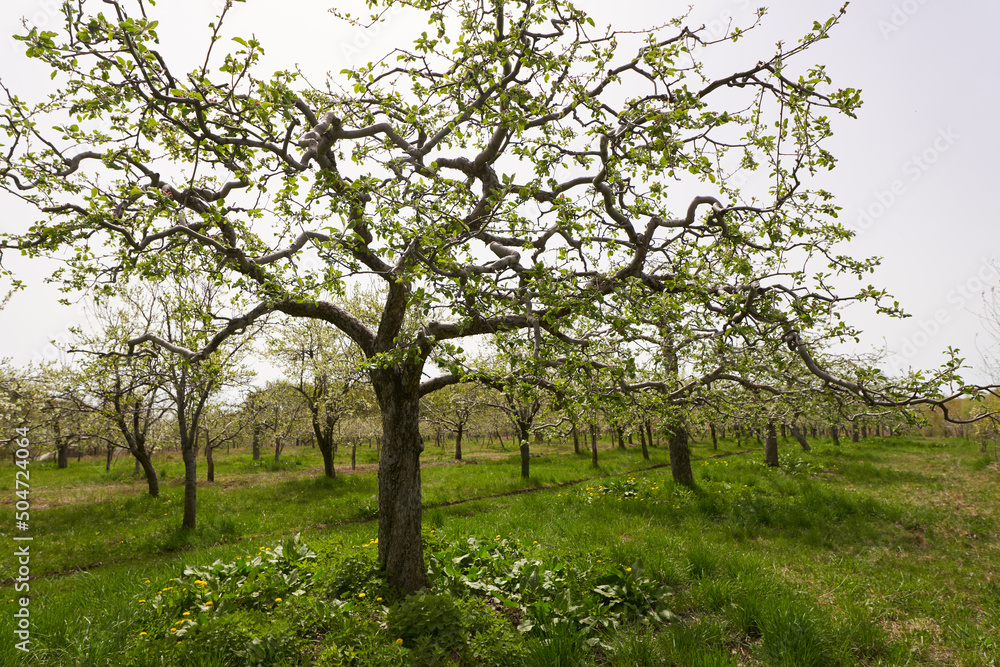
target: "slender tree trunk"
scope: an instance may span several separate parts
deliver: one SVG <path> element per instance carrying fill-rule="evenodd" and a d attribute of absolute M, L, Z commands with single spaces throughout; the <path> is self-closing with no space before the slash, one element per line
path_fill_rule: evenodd
<path fill-rule="evenodd" d="M 332 435 L 328 438 L 324 437 L 325 442 L 321 442 L 319 446 L 324 464 L 324 475 L 331 479 L 336 478 L 336 473 L 334 463 L 334 449 L 332 443 Z"/>
<path fill-rule="evenodd" d="M 616 430 L 617 431 L 618 445 L 620 449 L 625 449 L 624 431 L 622 427 L 617 427 Z"/>
<path fill-rule="evenodd" d="M 787 441 L 787 428 L 786 424 L 782 423 L 780 427 L 780 433 L 782 441 Z"/>
<path fill-rule="evenodd" d="M 580 454 L 580 448 L 579 437 L 576 425 L 575 426 L 575 422 L 572 426 L 572 432 L 574 447 L 574 454 Z"/>
<path fill-rule="evenodd" d="M 68 442 L 62 438 L 60 424 L 57 417 L 52 424 L 54 439 L 56 445 L 57 455 L 57 469 L 66 469 L 68 466 Z"/>
<path fill-rule="evenodd" d="M 597 434 L 597 428 L 596 424 L 590 424 L 591 448 L 592 468 L 599 468 L 598 461 Z"/>
<path fill-rule="evenodd" d="M 195 443 L 182 443 L 182 458 L 185 470 L 184 481 L 184 504 L 182 528 L 192 530 L 196 527 L 197 485 L 196 471 L 197 467 Z"/>
<path fill-rule="evenodd" d="M 855 443 L 859 442 L 860 438 L 858 427 L 856 424 L 853 424 L 851 432 L 851 443 Z"/>
<path fill-rule="evenodd" d="M 381 568 L 387 573 L 389 586 L 405 593 L 416 591 L 427 586 L 426 569 L 421 538 L 421 516 L 422 508 L 419 458 L 424 446 L 419 427 L 419 388 L 422 364 L 415 363 L 371 369 L 370 376 L 380 406 L 384 439 L 381 450 L 378 472 L 379 496 L 378 558 Z"/>
<path fill-rule="evenodd" d="M 351 457 L 351 465 L 352 471 L 356 469 L 356 459 L 357 441 L 352 442 Z"/>
<path fill-rule="evenodd" d="M 137 458 L 134 462 L 135 467 L 134 468 L 134 476 L 138 476 L 142 472 L 142 468 Z"/>
<path fill-rule="evenodd" d="M 521 475 L 522 479 L 527 479 L 530 475 L 530 438 L 531 424 L 519 419 L 517 424 L 517 428 L 519 433 L 519 443 L 521 466 Z"/>
<path fill-rule="evenodd" d="M 838 430 L 838 425 L 834 424 L 830 427 L 831 436 L 834 446 L 840 446 L 840 443 Z"/>
<path fill-rule="evenodd" d="M 147 452 L 143 449 L 138 451 L 133 450 L 132 453 L 136 459 L 137 465 L 141 466 L 147 481 L 149 495 L 154 498 L 159 497 L 159 480 L 155 469 Z"/>
<path fill-rule="evenodd" d="M 793 423 L 789 427 L 792 435 L 795 439 L 800 445 L 804 451 L 811 451 L 811 448 L 803 434 L 801 430 L 797 425 Z"/>
<path fill-rule="evenodd" d="M 645 425 L 646 428 L 648 445 L 651 447 L 654 443 L 653 444 L 652 424 L 651 420 L 646 420 Z"/>
<path fill-rule="evenodd" d="M 716 427 L 714 422 L 710 422 L 710 430 L 713 448 L 713 450 L 718 450 L 718 444 L 716 431 Z"/>
<path fill-rule="evenodd" d="M 675 482 L 688 486 L 693 486 L 694 482 L 690 459 L 690 450 L 688 442 L 688 433 L 684 421 L 680 420 L 677 424 L 671 426 L 671 431 L 668 443 L 672 476 Z"/>
<path fill-rule="evenodd" d="M 259 426 L 255 426 L 253 431 L 252 446 L 252 461 L 258 461 L 260 457 L 260 453 L 261 449 L 260 445 L 260 441 L 262 430 Z"/>
<path fill-rule="evenodd" d="M 336 473 L 334 465 L 335 452 L 334 439 L 334 428 L 336 424 L 336 420 L 326 422 L 327 428 L 324 429 L 318 410 L 314 409 L 312 418 L 313 432 L 313 436 L 312 441 L 317 443 L 322 455 L 324 464 L 324 475 L 332 479 L 336 477 Z"/>
<path fill-rule="evenodd" d="M 207 478 L 206 478 L 208 482 L 214 482 L 214 467 L 213 452 L 214 448 L 206 443 L 205 452 L 206 450 L 207 472 Z"/>
<path fill-rule="evenodd" d="M 639 430 L 641 449 L 644 460 L 648 460 L 650 459 L 648 450 L 647 439 L 645 435 L 644 425 L 641 422 Z"/>
<path fill-rule="evenodd" d="M 764 448 L 765 454 L 765 460 L 767 464 L 772 467 L 778 467 L 780 464 L 778 454 L 778 442 L 776 430 L 774 422 L 768 422 L 767 427 L 767 434 Z"/>
<path fill-rule="evenodd" d="M 109 445 L 106 449 L 106 472 L 110 472 L 114 451 L 114 447 Z"/>
<path fill-rule="evenodd" d="M 457 429 L 456 435 L 455 456 L 455 460 L 462 461 L 462 450 L 461 446 L 462 444 L 463 428 L 463 424 L 458 424 Z"/>

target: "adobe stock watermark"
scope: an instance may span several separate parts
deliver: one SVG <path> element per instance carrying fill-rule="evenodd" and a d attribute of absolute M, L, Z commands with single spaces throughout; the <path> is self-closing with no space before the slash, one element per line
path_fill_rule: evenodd
<path fill-rule="evenodd" d="M 917 183 L 955 144 L 962 137 L 950 127 L 938 129 L 937 134 L 932 142 L 925 149 L 912 155 L 901 167 L 902 178 L 893 179 L 886 189 L 876 190 L 873 194 L 874 201 L 860 209 L 854 225 L 848 223 L 848 227 L 856 233 L 860 233 L 869 229 L 890 210 L 892 206 L 904 196 L 911 185 Z"/>
<path fill-rule="evenodd" d="M 27 28 L 20 25 L 15 33 L 6 35 L 8 44 L 12 52 L 19 56 L 23 56 L 27 48 L 26 43 L 14 39 L 15 34 L 20 35 L 32 27 L 42 30 L 55 30 L 61 25 L 64 19 L 63 8 L 66 0 L 40 0 L 31 12 L 23 14 L 21 18 L 25 20 Z"/>
<path fill-rule="evenodd" d="M 901 0 L 903 1 L 892 5 L 891 11 L 887 18 L 877 20 L 877 26 L 884 40 L 888 40 L 893 35 L 898 32 L 905 26 L 918 14 L 920 10 L 929 0 Z"/>
<path fill-rule="evenodd" d="M 15 469 L 15 528 L 21 533 L 14 536 L 14 557 L 16 561 L 16 576 L 13 580 L 15 592 L 21 594 L 17 599 L 13 616 L 13 629 L 15 649 L 29 653 L 30 631 L 30 598 L 28 594 L 30 590 L 30 562 L 31 556 L 30 543 L 33 538 L 24 534 L 29 530 L 30 512 L 30 443 L 27 437 L 28 429 L 23 427 L 15 429 L 18 437 L 13 438 Z"/>
<path fill-rule="evenodd" d="M 913 358 L 953 322 L 955 314 L 966 307 L 971 302 L 978 301 L 987 286 L 995 284 L 1000 276 L 1000 269 L 994 260 L 984 259 L 980 263 L 975 272 L 946 293 L 945 302 L 949 307 L 937 308 L 932 317 L 919 321 L 918 330 L 904 338 L 898 346 L 894 346 L 894 361 L 889 363 L 897 373 L 901 373 Z"/>

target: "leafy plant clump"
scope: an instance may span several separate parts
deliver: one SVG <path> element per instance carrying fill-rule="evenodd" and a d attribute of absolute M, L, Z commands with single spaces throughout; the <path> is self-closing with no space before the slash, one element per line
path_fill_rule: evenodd
<path fill-rule="evenodd" d="M 639 562 L 625 566 L 590 555 L 575 557 L 549 555 L 537 544 L 525 547 L 512 538 L 441 540 L 427 532 L 432 588 L 394 600 L 371 552 L 374 540 L 351 549 L 320 544 L 316 553 L 296 536 L 273 547 L 261 547 L 255 556 L 203 566 L 190 566 L 139 605 L 144 609 L 143 627 L 122 664 L 134 665 L 262 665 L 281 664 L 382 665 L 519 665 L 554 649 L 564 639 L 586 646 L 608 647 L 614 632 L 627 624 L 657 625 L 676 619 L 667 606 L 672 592 L 655 577 L 648 576 Z"/>
<path fill-rule="evenodd" d="M 442 543 L 431 549 L 429 560 L 431 579 L 441 587 L 459 596 L 475 595 L 482 597 L 509 616 L 522 633 L 551 632 L 555 626 L 568 625 L 589 636 L 589 644 L 601 643 L 601 630 L 613 631 L 627 623 L 664 623 L 678 618 L 667 608 L 672 591 L 657 579 L 646 575 L 641 561 L 625 566 L 588 555 L 575 559 L 547 554 L 536 544 L 524 548 L 518 541 L 498 537 L 493 540 L 482 541 L 474 536 L 462 542 Z"/>

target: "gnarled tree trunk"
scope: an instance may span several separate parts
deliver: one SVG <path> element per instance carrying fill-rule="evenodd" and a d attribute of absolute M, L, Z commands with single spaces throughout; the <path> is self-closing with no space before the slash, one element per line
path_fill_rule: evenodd
<path fill-rule="evenodd" d="M 378 472 L 379 500 L 378 554 L 380 566 L 387 572 L 389 586 L 404 592 L 412 592 L 425 587 L 427 583 L 421 538 L 421 516 L 422 508 L 419 458 L 424 447 L 419 428 L 419 386 L 422 364 L 410 363 L 372 369 L 370 375 L 381 411 L 384 439 L 381 450 Z"/>

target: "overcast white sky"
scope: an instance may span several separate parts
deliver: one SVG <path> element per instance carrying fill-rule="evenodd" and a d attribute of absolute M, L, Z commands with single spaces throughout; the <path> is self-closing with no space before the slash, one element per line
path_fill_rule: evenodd
<path fill-rule="evenodd" d="M 992 263 L 1000 257 L 1000 228 L 990 194 L 997 188 L 1000 129 L 995 117 L 1000 106 L 1000 48 L 994 34 L 1000 19 L 1000 3 L 984 0 L 866 0 L 853 3 L 831 38 L 809 52 L 799 64 L 825 63 L 837 87 L 862 88 L 864 102 L 857 121 L 838 122 L 832 148 L 840 163 L 822 182 L 843 208 L 842 221 L 861 230 L 844 250 L 858 256 L 876 255 L 885 258 L 876 276 L 865 279 L 895 295 L 912 318 L 895 322 L 858 308 L 848 309 L 848 319 L 866 331 L 862 351 L 886 345 L 892 366 L 937 367 L 947 346 L 960 347 L 970 363 L 980 367 L 978 349 L 991 344 L 979 318 L 982 291 L 1000 283 L 1000 274 Z M 340 30 L 323 0 L 250 1 L 233 9 L 231 28 L 260 37 L 275 70 L 299 64 L 319 80 L 324 71 L 338 71 L 354 61 L 375 59 L 407 25 L 398 20 L 377 36 Z M 49 340 L 61 337 L 68 326 L 81 322 L 80 310 L 57 305 L 58 291 L 41 283 L 46 272 L 38 263 L 7 262 L 32 288 L 16 295 L 0 318 L 0 355 L 21 364 L 53 355 Z M 836 13 L 842 2 L 823 0 L 778 0 L 768 3 L 769 11 L 755 38 L 746 42 L 744 60 L 718 64 L 734 71 L 771 56 L 775 41 L 795 42 L 813 23 Z M 51 27 L 58 18 L 55 0 L 4 0 L 0 13 L 0 77 L 17 92 L 31 92 L 47 76 L 26 64 L 21 45 L 5 37 L 19 30 L 20 17 Z M 155 7 L 161 21 L 161 41 L 176 45 L 176 53 L 194 58 L 205 51 L 192 47 L 192 38 L 205 42 L 207 18 L 219 3 L 200 0 L 163 0 Z M 664 22 L 686 11 L 689 3 L 660 0 L 581 0 L 575 4 L 591 13 L 597 22 L 633 29 Z M 743 0 L 699 0 L 686 23 L 720 32 L 731 19 L 746 24 L 760 3 Z M 28 213 L 0 196 L 0 228 L 22 224 Z M 984 368 L 967 375 L 976 380 L 988 379 Z"/>

